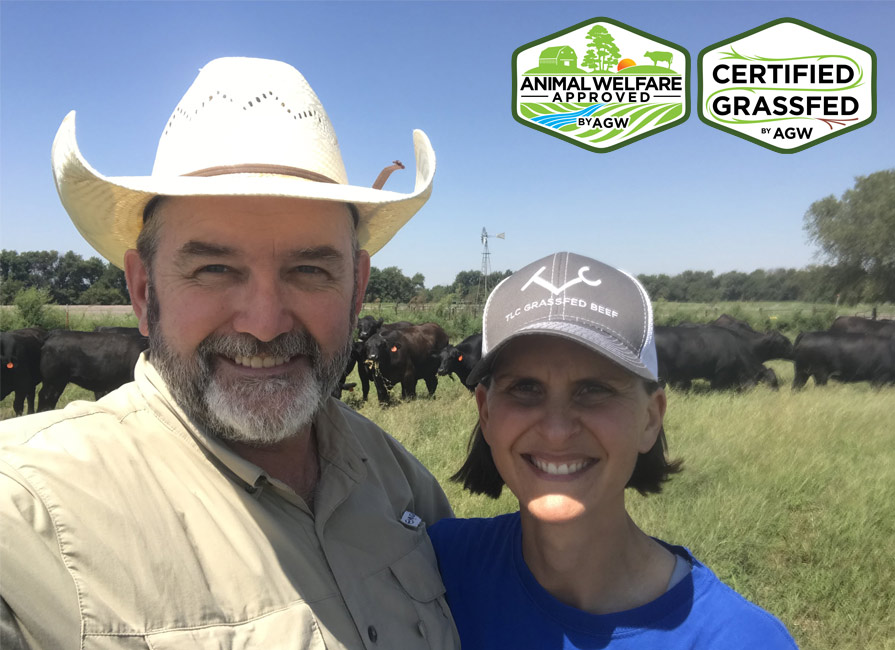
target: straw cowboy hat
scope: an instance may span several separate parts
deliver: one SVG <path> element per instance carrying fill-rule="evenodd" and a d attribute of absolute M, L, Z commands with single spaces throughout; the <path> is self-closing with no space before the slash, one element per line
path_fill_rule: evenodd
<path fill-rule="evenodd" d="M 52 146 L 53 173 L 61 201 L 78 230 L 97 251 L 116 266 L 123 267 L 124 251 L 134 247 L 143 223 L 144 206 L 155 196 L 276 196 L 336 201 L 353 205 L 357 216 L 357 231 L 360 246 L 372 254 L 381 249 L 422 206 L 431 192 L 436 159 L 428 138 L 420 129 L 413 132 L 416 167 L 415 191 L 408 194 L 382 190 L 383 173 L 373 188 L 349 185 L 335 132 L 321 102 L 299 71 L 284 62 L 250 58 L 220 58 L 207 63 L 175 109 L 162 133 L 151 176 L 107 177 L 94 170 L 81 155 L 76 142 L 74 110 L 65 117 Z"/>

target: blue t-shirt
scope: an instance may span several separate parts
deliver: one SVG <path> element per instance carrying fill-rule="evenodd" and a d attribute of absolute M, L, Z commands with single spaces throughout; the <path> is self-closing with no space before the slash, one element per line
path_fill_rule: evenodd
<path fill-rule="evenodd" d="M 590 614 L 560 602 L 540 586 L 525 563 L 522 554 L 520 517 L 519 512 L 490 519 L 443 519 L 429 530 L 438 559 L 449 602 L 464 650 L 482 650 L 535 648 L 539 650 L 579 650 L 596 648 L 681 650 L 686 649 L 792 650 L 797 646 L 781 622 L 728 587 L 684 548 L 663 543 L 671 552 L 688 560 L 693 567 L 688 575 L 656 600 L 631 610 L 605 615 Z"/>

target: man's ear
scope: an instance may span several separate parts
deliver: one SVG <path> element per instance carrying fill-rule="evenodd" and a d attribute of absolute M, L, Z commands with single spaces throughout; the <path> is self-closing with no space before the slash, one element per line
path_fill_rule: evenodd
<path fill-rule="evenodd" d="M 131 300 L 133 310 L 138 319 L 138 326 L 141 334 L 148 337 L 148 302 L 149 278 L 147 270 L 139 254 L 136 249 L 128 249 L 125 254 L 125 272 L 127 285 Z"/>
<path fill-rule="evenodd" d="M 370 277 L 371 262 L 369 253 L 365 250 L 359 250 L 357 254 L 356 291 L 356 299 L 354 307 L 355 316 L 358 316 L 363 307 L 366 288 Z"/>

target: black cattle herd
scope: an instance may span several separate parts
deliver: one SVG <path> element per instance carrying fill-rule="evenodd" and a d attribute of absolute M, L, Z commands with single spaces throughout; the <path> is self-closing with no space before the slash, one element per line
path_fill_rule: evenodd
<path fill-rule="evenodd" d="M 778 331 L 757 332 L 746 323 L 725 315 L 710 323 L 655 327 L 660 382 L 679 389 L 689 389 L 694 379 L 707 380 L 711 388 L 744 390 L 762 382 L 778 388 L 776 372 L 763 364 L 770 359 L 791 360 L 794 365 L 793 390 L 801 389 L 812 376 L 816 385 L 825 385 L 830 378 L 843 382 L 869 382 L 875 387 L 895 383 L 895 320 L 839 316 L 827 331 L 801 332 L 793 342 Z M 33 327 L 0 333 L 0 400 L 14 392 L 13 411 L 21 416 L 27 399 L 29 413 L 34 412 L 36 387 L 41 384 L 37 411 L 53 410 L 68 382 L 93 391 L 97 399 L 133 378 L 134 364 L 149 342 L 136 328 L 98 327 L 92 332 L 52 330 Z M 415 399 L 417 381 L 424 380 L 430 396 L 435 393 L 439 376 L 456 375 L 465 386 L 469 373 L 481 357 L 482 335 L 477 333 L 452 346 L 443 328 L 435 323 L 414 324 L 406 321 L 391 323 L 367 315 L 358 322 L 358 339 L 352 345 L 350 359 L 335 396 L 356 385 L 344 382 L 356 366 L 364 401 L 373 382 L 380 404 L 390 404 L 392 387 L 400 383 L 402 400 Z"/>

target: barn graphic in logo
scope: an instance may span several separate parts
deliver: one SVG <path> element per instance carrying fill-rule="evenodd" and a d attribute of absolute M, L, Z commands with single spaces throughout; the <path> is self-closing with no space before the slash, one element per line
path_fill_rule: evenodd
<path fill-rule="evenodd" d="M 683 47 L 603 16 L 592 19 L 526 44 L 514 51 L 512 59 L 513 93 L 512 113 L 515 120 L 521 124 L 595 152 L 609 152 L 684 122 L 689 116 L 689 53 Z"/>
<path fill-rule="evenodd" d="M 876 114 L 876 55 L 869 48 L 794 18 L 781 18 L 705 48 L 698 56 L 699 84 L 698 115 L 704 123 L 780 153 L 794 153 L 854 130 L 872 122 Z"/>

